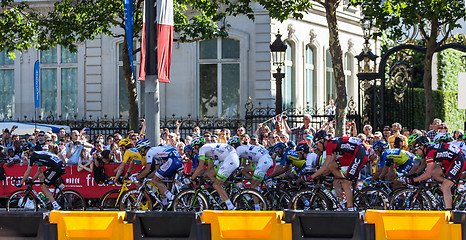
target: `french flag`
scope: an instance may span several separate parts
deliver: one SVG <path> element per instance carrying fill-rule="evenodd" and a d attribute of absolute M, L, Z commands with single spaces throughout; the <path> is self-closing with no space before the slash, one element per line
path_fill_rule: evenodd
<path fill-rule="evenodd" d="M 157 0 L 157 20 L 156 18 L 157 26 L 157 54 L 158 74 L 159 82 L 169 83 L 169 77 L 173 43 L 174 27 L 173 0 Z M 145 22 L 144 20 L 143 25 L 143 42 L 141 48 L 141 62 L 140 71 L 138 79 L 144 81 L 146 72 L 145 67 L 145 50 L 146 46 L 145 41 Z M 145 20 L 144 16 L 143 19 Z"/>

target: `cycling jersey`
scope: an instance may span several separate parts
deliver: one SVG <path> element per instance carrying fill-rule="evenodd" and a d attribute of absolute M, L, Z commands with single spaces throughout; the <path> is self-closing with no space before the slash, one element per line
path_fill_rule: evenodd
<path fill-rule="evenodd" d="M 126 150 L 123 157 L 123 161 L 124 163 L 128 162 L 132 162 L 131 161 L 137 164 L 140 164 L 144 166 L 146 165 L 146 158 L 141 155 L 138 151 L 138 150 L 134 148 L 129 148 L 131 149 Z"/>
<path fill-rule="evenodd" d="M 457 181 L 461 175 L 462 172 L 466 169 L 464 156 L 460 148 L 456 146 L 446 143 L 441 143 L 431 146 L 427 147 L 426 159 L 426 163 L 439 162 L 443 165 L 442 169 L 446 176 L 446 178 L 452 181 Z"/>
<path fill-rule="evenodd" d="M 320 156 L 315 153 L 308 153 L 306 159 L 306 170 L 311 170 L 320 168 L 323 164 L 325 160 L 325 153 Z"/>
<path fill-rule="evenodd" d="M 252 162 L 259 162 L 259 159 L 266 155 L 269 155 L 269 153 L 264 147 L 256 145 L 241 145 L 236 148 L 237 155 L 241 158 L 246 159 Z"/>
<path fill-rule="evenodd" d="M 65 166 L 61 158 L 54 154 L 50 152 L 46 151 L 36 151 L 32 153 L 32 154 L 29 160 L 29 166 L 33 166 L 34 163 L 40 166 L 44 166 L 49 167 L 43 173 L 45 178 L 44 180 L 44 184 L 49 186 L 54 185 L 58 178 L 65 174 Z"/>
<path fill-rule="evenodd" d="M 30 159 L 29 160 L 29 166 L 33 166 L 34 163 L 40 166 L 55 167 L 60 166 L 60 168 L 63 164 L 63 163 L 62 159 L 56 155 L 50 152 L 46 151 L 34 151 L 31 155 Z"/>
<path fill-rule="evenodd" d="M 273 166 L 273 162 L 268 152 L 264 147 L 256 145 L 244 145 L 236 147 L 236 151 L 239 157 L 251 161 L 251 168 L 254 172 L 253 179 L 260 181 L 262 181 L 267 172 L 268 169 Z"/>
<path fill-rule="evenodd" d="M 210 161 L 219 161 L 216 165 L 225 160 L 225 159 L 229 154 L 233 152 L 236 154 L 236 150 L 231 146 L 227 144 L 223 143 L 210 143 L 203 145 L 199 150 L 199 160 Z"/>
<path fill-rule="evenodd" d="M 462 150 L 463 154 L 466 154 L 466 143 L 462 141 L 455 141 L 447 143 L 458 147 Z"/>
<path fill-rule="evenodd" d="M 328 141 L 326 148 L 326 153 L 327 157 L 333 154 L 337 155 L 336 163 L 341 167 L 344 166 L 348 166 L 348 170 L 345 177 L 351 180 L 356 180 L 362 167 L 366 163 L 368 159 L 368 155 L 366 147 L 363 144 L 362 140 L 357 138 L 351 137 L 340 137 L 338 138 L 334 138 Z"/>
<path fill-rule="evenodd" d="M 415 163 L 416 156 L 413 154 L 409 152 L 399 149 L 386 149 L 382 154 L 382 155 L 381 159 L 379 163 L 379 167 L 383 167 L 385 166 L 389 167 L 393 164 L 396 165 L 396 170 L 398 173 L 402 173 L 406 174 L 407 173 L 411 170 Z"/>
<path fill-rule="evenodd" d="M 181 159 L 181 155 L 179 153 L 175 148 L 168 146 L 156 146 L 158 147 L 153 147 L 148 150 L 146 154 L 146 160 L 147 164 L 156 165 L 161 165 L 162 161 L 166 161 L 170 158 L 177 158 Z"/>

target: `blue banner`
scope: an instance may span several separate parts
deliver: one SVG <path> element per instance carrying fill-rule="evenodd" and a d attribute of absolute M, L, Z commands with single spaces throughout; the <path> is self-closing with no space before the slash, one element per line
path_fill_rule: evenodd
<path fill-rule="evenodd" d="M 134 79 L 136 79 L 134 74 L 133 59 L 133 53 L 132 55 L 133 47 L 133 0 L 124 0 L 124 12 L 125 26 L 126 34 L 127 38 L 126 39 L 128 47 L 128 50 L 130 61 L 132 72 Z"/>
<path fill-rule="evenodd" d="M 39 108 L 40 106 L 40 79 L 40 63 L 38 59 L 35 63 L 34 68 L 34 94 L 35 108 Z"/>

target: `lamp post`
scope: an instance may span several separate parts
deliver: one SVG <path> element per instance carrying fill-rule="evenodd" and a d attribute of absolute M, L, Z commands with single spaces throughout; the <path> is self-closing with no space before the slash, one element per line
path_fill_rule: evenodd
<path fill-rule="evenodd" d="M 378 56 L 377 56 L 371 52 L 370 45 L 371 31 L 373 26 L 372 22 L 373 21 L 366 17 L 365 18 L 360 20 L 360 24 L 362 28 L 363 32 L 363 37 L 365 41 L 363 45 L 363 50 L 359 55 L 355 56 L 357 58 L 358 62 L 358 72 L 361 73 L 375 73 L 376 71 L 376 61 L 375 61 Z"/>
<path fill-rule="evenodd" d="M 275 40 L 270 46 L 270 50 L 272 55 L 272 59 L 273 65 L 278 67 L 277 68 L 276 73 L 273 74 L 273 76 L 276 80 L 276 104 L 275 108 L 276 114 L 280 114 L 282 111 L 282 79 L 284 78 L 285 74 L 281 72 L 281 67 L 284 65 L 287 46 L 286 45 L 281 39 L 281 35 L 278 31 L 278 33 Z"/>

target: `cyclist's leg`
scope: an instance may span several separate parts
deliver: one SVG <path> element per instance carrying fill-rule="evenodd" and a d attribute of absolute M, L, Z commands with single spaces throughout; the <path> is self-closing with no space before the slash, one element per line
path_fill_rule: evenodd
<path fill-rule="evenodd" d="M 223 187 L 223 185 L 226 180 L 231 174 L 234 170 L 239 167 L 239 159 L 236 153 L 232 153 L 226 157 L 219 169 L 217 174 L 216 179 L 213 185 L 214 189 L 217 190 L 217 191 L 225 202 L 228 208 L 228 210 L 234 210 L 235 208 L 228 197 L 227 193 Z"/>
<path fill-rule="evenodd" d="M 452 210 L 452 198 L 451 189 L 454 184 L 454 183 L 458 181 L 460 177 L 462 172 L 466 169 L 465 159 L 461 153 L 451 164 L 447 170 L 446 169 L 445 178 L 440 187 L 443 193 L 443 194 L 445 205 L 446 210 Z"/>
<path fill-rule="evenodd" d="M 42 186 L 41 184 L 41 189 L 46 197 L 50 200 L 54 209 L 59 209 L 61 208 L 54 198 L 52 193 L 50 192 L 49 188 L 56 182 L 58 178 L 62 176 L 62 174 L 61 170 L 58 170 L 50 168 L 43 172 L 44 180 Z"/>
<path fill-rule="evenodd" d="M 251 182 L 251 188 L 259 190 L 259 186 L 262 181 L 264 178 L 267 172 L 273 165 L 273 161 L 269 155 L 263 155 L 265 156 L 261 157 L 257 163 L 252 170 L 254 171 Z"/>
<path fill-rule="evenodd" d="M 173 200 L 174 197 L 172 193 L 168 190 L 166 186 L 162 181 L 162 179 L 169 178 L 173 177 L 178 169 L 182 166 L 182 160 L 178 158 L 170 158 L 155 172 L 155 176 L 151 179 L 155 186 L 156 185 L 160 192 L 164 194 L 169 200 Z"/>
<path fill-rule="evenodd" d="M 346 175 L 347 180 L 343 180 L 343 187 L 345 191 L 346 199 L 347 197 L 348 210 L 353 210 L 353 198 L 352 185 L 352 181 L 356 181 L 358 179 L 359 173 L 362 168 L 366 163 L 368 159 L 367 155 L 367 151 L 363 145 L 358 145 L 357 149 L 356 149 L 354 154 L 354 158 L 349 165 Z"/>

